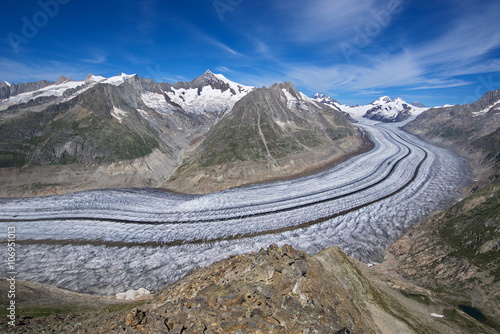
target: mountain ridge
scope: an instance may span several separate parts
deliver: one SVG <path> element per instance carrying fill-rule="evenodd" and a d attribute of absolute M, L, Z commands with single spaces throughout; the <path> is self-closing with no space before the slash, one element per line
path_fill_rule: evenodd
<path fill-rule="evenodd" d="M 311 159 L 318 161 L 327 161 L 353 151 L 361 145 L 360 134 L 344 116 L 341 112 L 318 104 L 300 92 L 289 81 L 253 90 L 235 104 L 230 114 L 210 129 L 205 138 L 195 149 L 188 154 L 183 165 L 177 170 L 171 181 L 177 189 L 181 187 L 185 192 L 194 192 L 206 189 L 223 189 L 229 185 L 233 186 L 262 181 L 259 176 L 265 169 L 270 176 L 276 176 L 286 171 L 295 173 L 305 169 Z"/>
<path fill-rule="evenodd" d="M 416 106 L 408 103 L 399 97 L 393 100 L 388 96 L 383 96 L 379 98 L 367 105 L 359 106 L 360 105 L 352 106 L 344 105 L 337 101 L 323 94 L 318 93 L 313 96 L 314 100 L 320 103 L 323 103 L 348 114 L 353 117 L 362 117 L 378 121 L 390 123 L 405 121 L 412 116 L 417 116 L 429 108 L 426 107 Z"/>
<path fill-rule="evenodd" d="M 204 74 L 188 82 L 160 83 L 131 74 L 122 74 L 108 78 L 89 74 L 84 80 L 75 81 L 63 76 L 56 82 L 41 82 L 24 85 L 17 95 L 11 95 L 0 102 L 0 167 L 4 168 L 0 179 L 5 180 L 2 196 L 44 194 L 49 191 L 63 192 L 113 186 L 172 187 L 166 181 L 183 162 L 186 151 L 193 149 L 211 129 L 228 116 L 236 104 L 256 88 L 232 82 L 222 75 L 207 70 Z M 284 88 L 289 97 L 289 102 L 291 108 L 319 108 L 314 102 L 301 93 L 289 82 L 269 87 L 276 94 L 281 94 L 285 102 Z M 260 170 L 260 174 L 286 175 L 286 171 L 269 173 L 276 164 L 271 163 Z M 324 154 L 308 165 L 321 164 L 325 158 Z M 336 117 L 345 126 L 350 127 L 343 117 Z M 309 136 L 306 122 L 302 134 Z M 21 179 L 16 176 L 21 171 L 25 177 Z M 282 132 L 282 127 L 278 126 L 275 130 Z M 267 141 L 274 145 L 272 138 Z"/>

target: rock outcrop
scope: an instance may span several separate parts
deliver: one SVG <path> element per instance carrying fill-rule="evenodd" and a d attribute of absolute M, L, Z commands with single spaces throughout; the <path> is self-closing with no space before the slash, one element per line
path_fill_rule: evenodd
<path fill-rule="evenodd" d="M 273 245 L 256 253 L 236 256 L 193 271 L 188 276 L 158 292 L 151 300 L 128 311 L 110 312 L 97 311 L 92 313 L 33 319 L 23 319 L 23 324 L 13 329 L 12 333 L 28 333 L 44 331 L 53 334 L 52 328 L 63 332 L 98 333 L 206 333 L 281 333 L 285 334 L 298 333 L 336 334 L 355 333 L 452 333 L 463 334 L 472 332 L 495 333 L 446 303 L 439 300 L 430 292 L 394 277 L 381 273 L 375 268 L 369 268 L 348 257 L 337 247 L 329 248 L 311 256 L 287 246 L 280 247 Z"/>

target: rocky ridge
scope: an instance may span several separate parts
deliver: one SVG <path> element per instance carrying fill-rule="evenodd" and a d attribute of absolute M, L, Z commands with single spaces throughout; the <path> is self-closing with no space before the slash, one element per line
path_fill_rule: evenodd
<path fill-rule="evenodd" d="M 16 327 L 12 333 L 27 333 L 43 329 L 47 334 L 65 330 L 77 333 L 299 333 L 338 334 L 357 333 L 467 333 L 471 330 L 486 333 L 495 333 L 450 305 L 438 299 L 430 292 L 398 278 L 381 273 L 367 267 L 346 256 L 339 248 L 332 247 L 310 256 L 289 246 L 280 247 L 273 245 L 256 253 L 236 256 L 193 271 L 190 275 L 158 292 L 150 301 L 127 312 L 98 312 L 30 319 L 24 319 L 22 325 Z"/>

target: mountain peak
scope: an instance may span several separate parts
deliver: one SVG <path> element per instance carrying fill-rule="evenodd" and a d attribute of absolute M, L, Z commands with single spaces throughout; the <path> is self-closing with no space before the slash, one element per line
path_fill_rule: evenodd
<path fill-rule="evenodd" d="M 322 93 L 317 93 L 315 94 L 314 94 L 312 98 L 315 99 L 325 99 L 329 97 Z"/>
<path fill-rule="evenodd" d="M 371 103 L 372 104 L 376 105 L 383 104 L 391 102 L 393 102 L 393 100 L 388 96 L 383 96 L 379 98 L 378 99 Z"/>
<path fill-rule="evenodd" d="M 194 79 L 196 80 L 201 79 L 206 82 L 216 82 L 220 81 L 227 82 L 228 80 L 221 74 L 216 74 L 209 70 L 208 70 L 204 72 L 204 74 Z"/>
<path fill-rule="evenodd" d="M 202 76 L 212 76 L 215 74 L 209 69 L 208 68 Z"/>
<path fill-rule="evenodd" d="M 60 76 L 56 82 L 56 84 L 61 84 L 69 81 L 73 81 L 71 79 L 65 76 Z"/>
<path fill-rule="evenodd" d="M 414 101 L 410 103 L 413 106 L 419 108 L 429 108 L 426 105 L 421 102 L 417 101 Z"/>
<path fill-rule="evenodd" d="M 335 103 L 339 104 L 339 102 L 331 97 L 326 95 L 322 93 L 316 93 L 312 98 L 313 100 L 326 104 L 334 105 Z"/>

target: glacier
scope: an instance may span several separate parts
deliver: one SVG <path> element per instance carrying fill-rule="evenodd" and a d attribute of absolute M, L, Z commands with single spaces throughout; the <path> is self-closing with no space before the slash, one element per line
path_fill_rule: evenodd
<path fill-rule="evenodd" d="M 274 243 L 280 245 L 289 244 L 310 254 L 333 245 L 341 247 L 345 253 L 366 263 L 381 262 L 386 247 L 396 240 L 413 224 L 435 211 L 442 209 L 460 197 L 460 191 L 471 179 L 467 161 L 448 150 L 431 145 L 403 131 L 398 126 L 359 118 L 357 126 L 371 138 L 375 145 L 374 149 L 317 174 L 296 179 L 242 187 L 205 195 L 181 195 L 150 189 L 110 189 L 81 192 L 57 196 L 0 199 L 0 231 L 6 231 L 9 226 L 16 226 L 17 264 L 20 279 L 37 281 L 81 292 L 112 295 L 130 289 L 146 288 L 153 291 L 182 277 L 197 266 L 205 266 L 232 255 L 256 251 Z"/>

